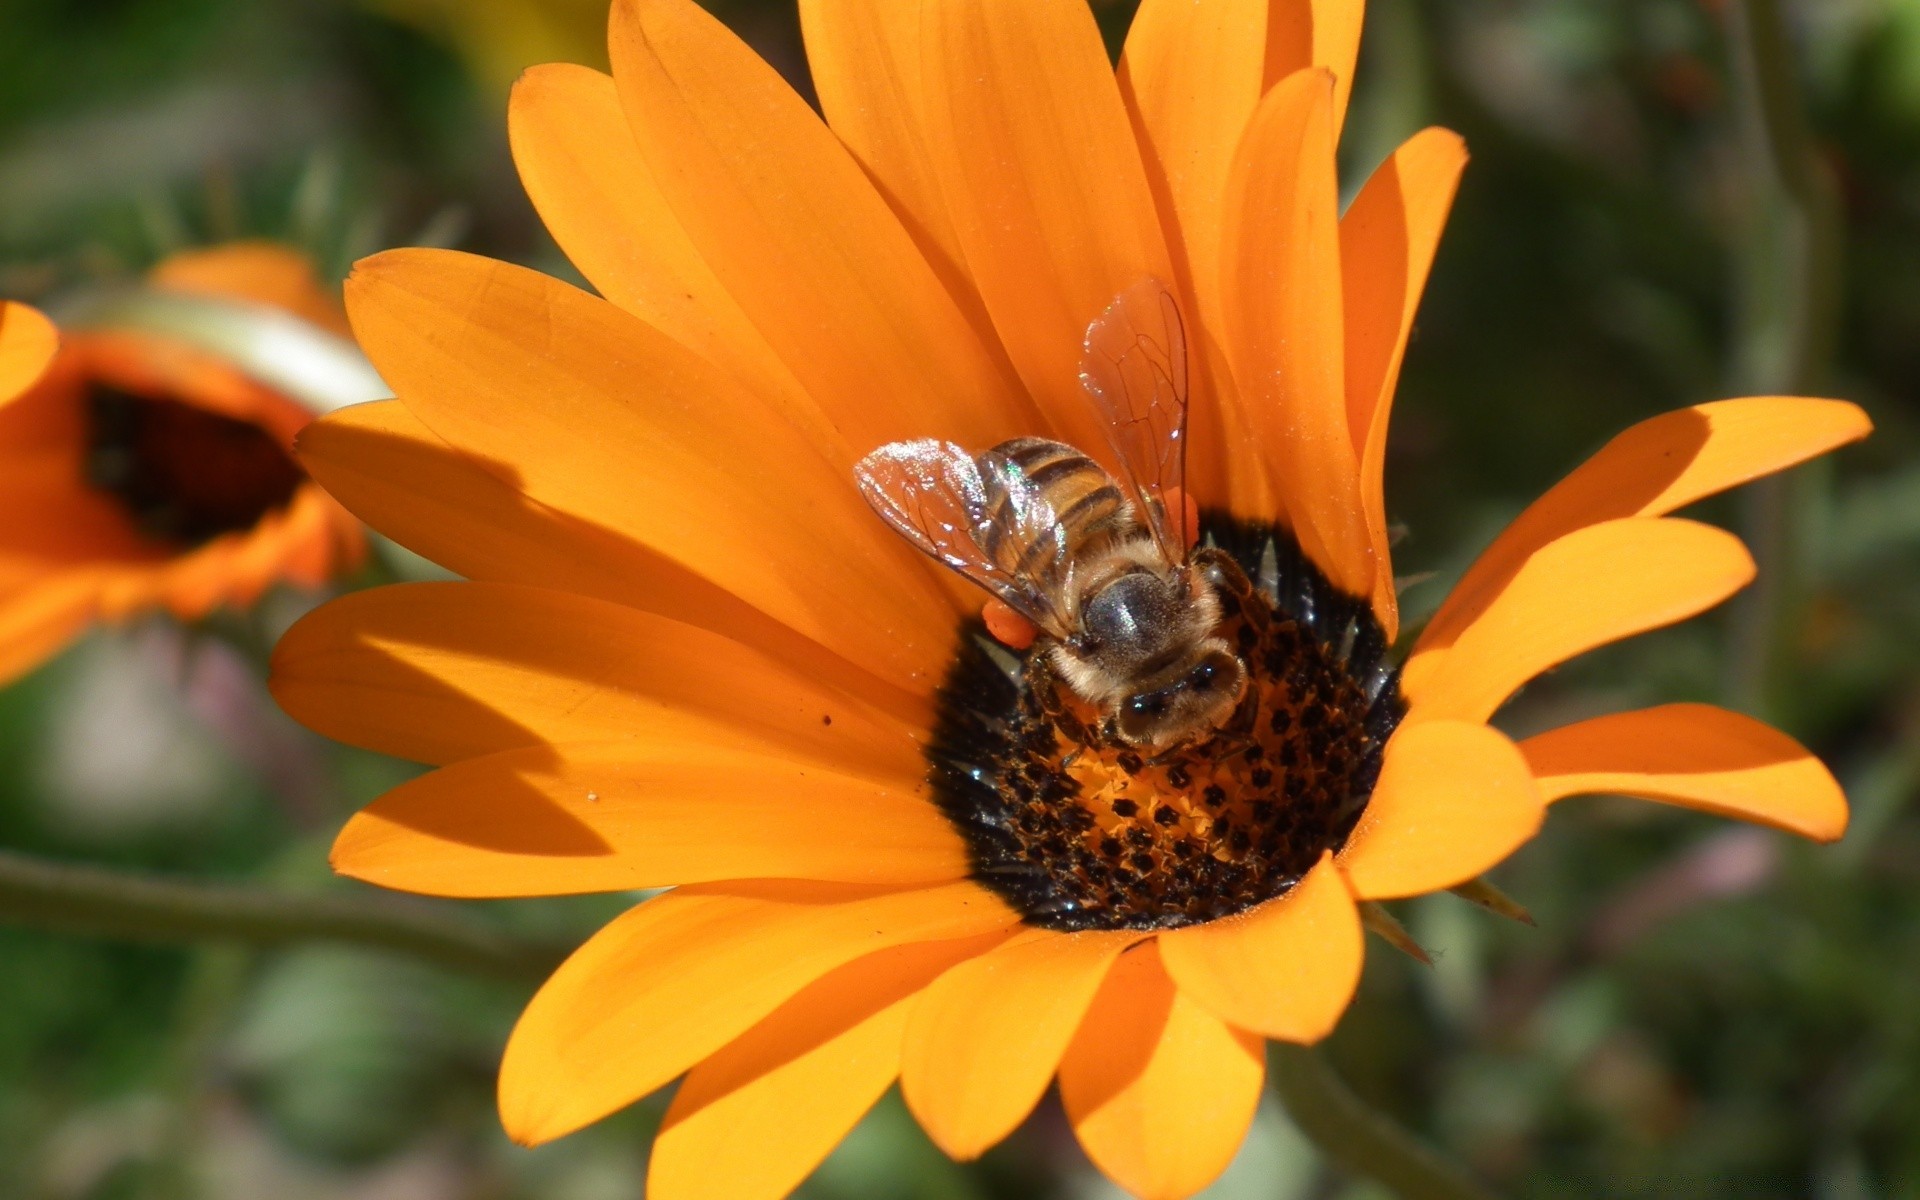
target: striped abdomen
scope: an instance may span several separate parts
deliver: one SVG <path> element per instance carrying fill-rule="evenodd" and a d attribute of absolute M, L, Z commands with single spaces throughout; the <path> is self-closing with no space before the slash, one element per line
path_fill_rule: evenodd
<path fill-rule="evenodd" d="M 1089 456 L 1063 443 L 1026 436 L 1003 442 L 977 458 L 986 487 L 987 514 L 982 545 L 998 566 L 1057 592 L 1067 585 L 1069 567 L 1087 553 L 1103 551 L 1115 541 L 1132 536 L 1136 528 L 1127 501 L 1112 477 Z"/>

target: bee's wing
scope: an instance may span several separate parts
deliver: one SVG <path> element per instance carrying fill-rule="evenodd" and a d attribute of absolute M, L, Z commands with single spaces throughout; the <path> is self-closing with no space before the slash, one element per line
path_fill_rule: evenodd
<path fill-rule="evenodd" d="M 1068 636 L 1068 620 L 1034 572 L 1003 565 L 999 551 L 1048 538 L 1065 553 L 1057 518 L 1038 488 L 1009 460 L 992 452 L 977 461 L 958 445 L 933 438 L 885 444 L 864 457 L 854 468 L 861 494 L 881 517 L 926 554 L 979 585 L 1056 638 Z M 996 475 L 991 498 L 981 463 Z M 995 521 L 1016 523 L 1016 528 L 996 527 Z M 997 517 L 993 501 L 1005 496 Z"/>
<path fill-rule="evenodd" d="M 1148 277 L 1122 293 L 1087 328 L 1080 371 L 1081 383 L 1102 417 L 1108 443 L 1118 461 L 1125 486 L 1163 555 L 1171 562 L 1183 562 L 1187 553 L 1185 499 L 1179 499 L 1180 511 L 1169 512 L 1169 493 L 1184 493 L 1186 434 L 1189 400 L 1187 348 L 1182 318 L 1175 298 L 1160 281 Z"/>

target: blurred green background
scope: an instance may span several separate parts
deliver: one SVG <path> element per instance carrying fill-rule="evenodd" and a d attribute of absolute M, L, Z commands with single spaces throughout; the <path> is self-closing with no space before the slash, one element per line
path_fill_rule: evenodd
<path fill-rule="evenodd" d="M 1774 492 L 1783 640 L 1730 609 L 1581 661 L 1533 687 L 1504 719 L 1514 731 L 1673 698 L 1726 702 L 1781 723 L 1833 764 L 1856 806 L 1852 832 L 1832 848 L 1621 800 L 1572 803 L 1496 878 L 1537 916 L 1537 929 L 1501 922 L 1447 895 L 1399 906 L 1437 963 L 1424 969 L 1379 946 L 1330 1053 L 1358 1089 L 1513 1196 L 1918 1197 L 1920 1193 L 1920 455 L 1920 0 L 1803 0 L 1785 7 L 1809 114 L 1845 232 L 1831 352 L 1814 356 L 1807 387 L 1865 404 L 1879 433 Z M 1754 268 L 1771 229 L 1728 62 L 1725 3 L 1706 0 L 1373 0 L 1345 154 L 1354 183 L 1403 135 L 1435 121 L 1464 132 L 1474 155 L 1424 307 L 1395 416 L 1388 502 L 1408 530 L 1398 567 L 1440 576 L 1407 593 L 1416 614 L 1525 501 L 1634 419 L 1767 384 L 1768 308 L 1798 285 Z M 556 57 L 604 65 L 600 0 L 0 0 L 0 294 L 46 299 L 71 286 L 137 272 L 170 250 L 246 234 L 305 245 L 338 277 L 355 257 L 392 244 L 450 244 L 573 277 L 520 194 L 505 147 L 504 90 L 519 67 Z M 0 927 L 0 1196 L 596 1200 L 639 1195 L 656 1101 L 536 1153 L 508 1146 L 492 1114 L 492 1069 L 528 990 L 363 951 L 133 945 Z M 56 858 L 342 894 L 365 889 L 328 879 L 324 849 L 345 815 L 409 769 L 319 742 L 277 716 L 231 641 L 151 627 L 92 639 L 0 695 L 0 845 Z M 947 1164 L 889 1099 L 806 1188 L 814 1198 L 1109 1197 L 1052 1107 L 976 1166 Z M 1375 1194 L 1326 1169 L 1273 1109 L 1212 1197 L 1269 1200 Z M 791 0 L 714 0 L 712 7 L 801 88 L 808 86 Z M 466 915 L 560 942 L 577 941 L 621 904 L 611 899 L 467 906 Z M 1748 532 L 1766 505 L 1732 499 L 1707 514 Z M 1097 6 L 1117 45 L 1131 5 Z M 284 622 L 306 601 L 282 596 L 268 620 Z"/>

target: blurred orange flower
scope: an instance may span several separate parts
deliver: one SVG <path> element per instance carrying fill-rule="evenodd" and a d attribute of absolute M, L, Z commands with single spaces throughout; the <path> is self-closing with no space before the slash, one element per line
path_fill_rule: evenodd
<path fill-rule="evenodd" d="M 308 479 L 291 454 L 293 437 L 314 415 L 303 403 L 190 337 L 104 314 L 65 329 L 45 374 L 0 410 L 0 506 L 16 516 L 0 526 L 0 680 L 11 679 L 45 659 L 93 621 L 117 622 L 159 608 L 183 619 L 198 618 L 221 605 L 248 606 L 276 580 L 314 588 L 361 560 L 364 539 L 357 522 Z M 197 296 L 276 310 L 344 345 L 345 319 L 300 254 L 269 244 L 243 243 L 178 255 L 155 268 L 138 300 L 163 313 L 169 296 Z M 3 373 L 14 371 L 10 344 Z"/>
<path fill-rule="evenodd" d="M 1146 0 L 1115 76 L 1083 0 L 802 0 L 825 122 L 691 0 L 619 0 L 612 16 L 613 77 L 566 65 L 533 70 L 514 91 L 510 133 L 524 183 L 556 239 L 605 299 L 521 268 L 456 253 L 399 250 L 361 263 L 347 291 L 356 334 L 400 398 L 322 419 L 300 441 L 314 475 L 369 524 L 470 579 L 361 592 L 311 614 L 278 647 L 274 686 L 287 711 L 333 738 L 441 766 L 357 815 L 335 844 L 336 869 L 388 887 L 449 896 L 523 896 L 670 887 L 600 931 L 547 982 L 520 1019 L 500 1071 L 500 1111 L 512 1136 L 536 1144 L 576 1130 L 684 1075 L 651 1158 L 652 1197 L 775 1197 L 796 1186 L 894 1081 L 936 1143 L 967 1159 L 1008 1135 L 1057 1077 L 1068 1117 L 1095 1164 L 1135 1195 L 1184 1198 L 1206 1185 L 1235 1154 L 1262 1090 L 1265 1038 L 1314 1042 L 1339 1020 L 1362 970 L 1361 904 L 1466 884 L 1530 839 L 1553 799 L 1620 791 L 1831 839 L 1845 827 L 1846 804 L 1827 770 L 1789 738 L 1738 714 L 1690 704 L 1604 717 L 1515 745 L 1488 721 L 1522 683 L 1572 656 L 1717 605 L 1754 573 L 1737 539 L 1669 512 L 1865 435 L 1865 416 L 1844 402 L 1769 397 L 1702 405 L 1632 428 L 1532 507 L 1480 558 L 1396 672 L 1386 657 L 1398 627 L 1381 478 L 1387 414 L 1414 311 L 1465 154 L 1455 135 L 1429 129 L 1399 148 L 1340 216 L 1334 152 L 1357 48 L 1360 4 L 1290 0 Z M 1206 531 L 1260 586 L 1225 619 L 1253 675 L 1251 728 L 1150 760 L 1042 716 L 1013 653 L 978 636 L 978 602 L 873 517 L 850 481 L 854 462 L 879 443 L 931 435 L 978 450 L 1017 435 L 1051 435 L 1091 451 L 1106 445 L 1077 375 L 1084 330 L 1113 298 L 1147 277 L 1173 282 L 1187 317 L 1195 387 L 1188 480 Z"/>

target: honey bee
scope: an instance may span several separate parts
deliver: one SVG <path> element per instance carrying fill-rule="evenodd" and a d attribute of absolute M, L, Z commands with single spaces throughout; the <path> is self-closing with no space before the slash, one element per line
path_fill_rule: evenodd
<path fill-rule="evenodd" d="M 1147 279 L 1122 294 L 1087 328 L 1079 378 L 1096 409 L 1122 479 L 1073 446 L 1039 437 L 1015 438 L 976 455 L 937 438 L 894 442 L 869 453 L 854 469 L 858 485 L 875 512 L 923 552 L 977 584 L 1036 626 L 1041 636 L 1034 659 L 1101 714 L 1108 737 L 1155 752 L 1209 734 L 1229 720 L 1247 689 L 1247 669 L 1218 630 L 1222 618 L 1221 587 L 1243 595 L 1250 590 L 1238 565 L 1220 551 L 1190 547 L 1184 484 L 1188 389 L 1187 350 L 1178 305 L 1163 285 Z"/>

